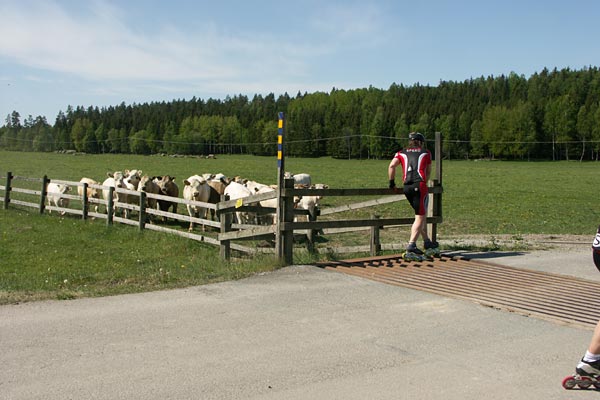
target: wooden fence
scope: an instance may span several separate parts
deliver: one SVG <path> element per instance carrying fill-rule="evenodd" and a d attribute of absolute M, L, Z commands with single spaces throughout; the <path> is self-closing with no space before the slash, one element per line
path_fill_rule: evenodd
<path fill-rule="evenodd" d="M 261 214 L 276 213 L 276 210 L 257 206 L 258 201 L 273 199 L 279 195 L 277 191 L 234 200 L 223 199 L 217 204 L 206 203 L 106 186 L 54 179 L 21 177 L 8 172 L 2 179 L 6 182 L 0 189 L 4 194 L 0 199 L 5 210 L 12 205 L 36 209 L 39 213 L 56 212 L 78 216 L 83 219 L 96 218 L 105 220 L 108 226 L 115 222 L 135 226 L 141 230 L 146 229 L 168 233 L 219 246 L 221 256 L 226 259 L 231 258 L 231 249 L 251 254 L 258 249 L 236 243 L 241 241 L 267 239 L 280 243 L 281 248 L 275 249 L 282 257 L 282 261 L 286 266 L 293 263 L 294 232 L 307 231 L 305 238 L 308 251 L 315 251 L 315 238 L 318 231 L 333 234 L 351 230 L 370 229 L 370 242 L 367 249 L 362 246 L 335 250 L 339 253 L 368 251 L 372 255 L 377 255 L 383 250 L 379 238 L 379 230 L 386 226 L 411 225 L 415 218 L 380 218 L 374 215 L 369 219 L 352 219 L 320 220 L 306 211 L 294 209 L 294 197 L 303 196 L 344 197 L 383 196 L 377 199 L 318 210 L 316 214 L 322 217 L 401 201 L 405 199 L 401 192 L 396 193 L 388 189 L 294 189 L 292 179 L 286 179 L 281 191 L 282 205 L 281 220 L 269 225 L 241 224 L 233 223 L 233 214 L 237 212 L 249 212 Z M 180 210 L 188 205 L 203 207 L 214 211 L 219 219 L 215 221 L 204 218 L 163 211 L 146 207 L 146 200 L 151 198 L 176 202 Z M 427 221 L 432 227 L 431 232 L 434 240 L 436 236 L 436 225 L 442 222 L 441 203 L 442 187 L 435 182 L 429 189 L 431 198 Z M 69 206 L 63 207 L 48 204 L 47 184 L 51 182 L 70 186 L 73 190 L 60 196 L 69 200 Z M 201 233 L 184 231 L 180 225 L 159 224 L 162 217 L 181 222 L 192 222 L 211 230 Z M 107 200 L 86 197 L 88 187 L 110 192 Z M 112 202 L 114 192 L 126 194 L 136 199 L 135 203 Z M 127 218 L 121 215 L 126 208 L 135 219 Z M 308 221 L 297 221 L 299 215 L 308 215 Z M 77 194 L 77 187 L 82 187 L 83 196 Z M 38 186 L 38 190 L 22 186 Z M 90 210 L 99 206 L 99 212 Z"/>
<path fill-rule="evenodd" d="M 372 255 L 378 255 L 384 248 L 380 240 L 380 228 L 412 224 L 415 218 L 381 218 L 374 214 L 368 219 L 317 220 L 316 215 L 309 215 L 309 221 L 298 221 L 298 215 L 308 215 L 307 211 L 294 209 L 294 198 L 300 196 L 346 197 L 383 196 L 376 199 L 319 210 L 316 214 L 322 217 L 342 212 L 387 204 L 405 199 L 401 188 L 396 192 L 390 189 L 320 189 L 294 188 L 292 179 L 285 179 L 283 186 L 272 192 L 254 195 L 242 199 L 230 200 L 224 197 L 216 204 L 192 201 L 166 196 L 99 185 L 53 179 L 20 177 L 8 172 L 5 177 L 0 177 L 5 183 L 0 189 L 4 194 L 0 199 L 5 209 L 15 205 L 33 208 L 43 213 L 52 211 L 79 216 L 83 219 L 93 218 L 104 219 L 111 226 L 114 222 L 136 226 L 141 230 L 146 229 L 177 235 L 220 247 L 221 258 L 230 259 L 232 250 L 248 253 L 260 251 L 255 247 L 240 245 L 240 241 L 268 239 L 275 242 L 275 251 L 282 265 L 289 265 L 293 263 L 295 232 L 305 232 L 306 246 L 309 251 L 316 251 L 315 238 L 318 231 L 330 234 L 351 230 L 370 229 L 370 240 L 367 249 L 363 246 L 336 249 L 336 253 L 368 251 Z M 441 146 L 439 136 L 436 140 L 436 178 L 429 187 L 430 197 L 427 222 L 431 227 L 431 238 L 436 241 L 438 223 L 442 223 L 442 181 Z M 219 220 L 193 217 L 179 213 L 167 212 L 146 207 L 147 198 L 170 201 L 182 206 L 193 205 L 213 211 Z M 69 201 L 69 207 L 63 207 L 47 204 L 47 187 L 50 182 L 72 186 L 72 192 L 60 195 Z M 260 214 L 272 213 L 276 216 L 274 224 L 265 225 L 233 223 L 235 212 L 248 212 Z M 158 224 L 159 217 L 166 217 L 178 222 L 192 222 L 202 226 L 203 233 L 184 231 L 180 225 Z M 87 187 L 110 192 L 106 200 L 87 197 Z M 137 200 L 133 203 L 112 202 L 114 192 L 123 193 Z M 281 210 L 260 207 L 257 202 L 278 198 Z M 138 214 L 136 220 L 121 215 L 115 215 L 114 209 L 121 211 L 125 209 Z M 90 211 L 91 206 L 104 208 L 105 212 Z M 81 196 L 76 194 L 78 186 L 83 189 Z M 152 219 L 157 223 L 149 223 Z"/>

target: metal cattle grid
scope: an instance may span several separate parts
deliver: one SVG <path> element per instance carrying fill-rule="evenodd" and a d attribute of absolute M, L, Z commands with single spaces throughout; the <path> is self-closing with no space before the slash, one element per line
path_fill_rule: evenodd
<path fill-rule="evenodd" d="M 589 329 L 594 327 L 600 318 L 600 282 L 591 281 L 569 276 L 517 268 L 456 256 L 442 256 L 429 261 L 404 261 L 401 256 L 395 255 L 317 263 L 319 267 L 390 284 L 471 301 L 494 308 L 561 323 L 581 326 Z"/>

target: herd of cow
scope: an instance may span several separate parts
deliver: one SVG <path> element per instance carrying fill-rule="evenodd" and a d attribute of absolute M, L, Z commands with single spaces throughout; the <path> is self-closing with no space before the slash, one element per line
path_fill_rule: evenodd
<path fill-rule="evenodd" d="M 101 183 L 86 177 L 82 178 L 77 186 L 78 196 L 83 197 L 84 183 L 87 184 L 87 198 L 108 201 L 111 187 L 161 196 L 157 197 L 146 196 L 146 207 L 167 212 L 177 213 L 177 202 L 169 201 L 167 197 L 179 197 L 180 191 L 174 177 L 168 175 L 151 177 L 142 174 L 142 170 L 125 170 L 107 173 L 108 177 Z M 277 185 L 268 185 L 239 177 L 230 178 L 220 173 L 212 174 L 193 175 L 183 181 L 183 199 L 196 202 L 216 204 L 221 201 L 221 196 L 225 195 L 232 201 L 256 195 L 276 191 Z M 50 182 L 47 187 L 47 203 L 63 209 L 69 207 L 69 198 L 64 196 L 72 190 L 70 185 Z M 235 224 L 275 224 L 275 213 L 267 213 L 235 212 Z M 322 196 L 302 196 L 294 199 L 295 208 L 307 210 L 309 214 L 314 216 Z M 214 220 L 218 219 L 213 209 L 199 205 L 186 203 L 188 213 L 190 217 Z M 312 185 L 310 174 L 293 174 L 286 172 L 285 178 L 294 179 L 294 187 L 328 189 L 328 185 L 322 184 Z M 120 203 L 140 204 L 139 195 L 115 190 L 113 194 L 113 204 Z M 277 208 L 277 198 L 257 202 L 262 207 L 272 209 Z M 129 208 L 122 208 L 123 217 L 129 218 Z M 194 223 L 190 220 L 189 231 L 193 231 Z M 94 211 L 98 213 L 98 204 Z M 203 224 L 202 231 L 206 230 Z"/>

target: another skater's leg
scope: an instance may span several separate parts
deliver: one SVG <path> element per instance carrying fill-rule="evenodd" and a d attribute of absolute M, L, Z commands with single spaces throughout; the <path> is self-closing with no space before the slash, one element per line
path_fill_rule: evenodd
<path fill-rule="evenodd" d="M 600 321 L 599 321 L 596 326 L 589 346 L 588 351 L 593 354 L 600 354 Z"/>
<path fill-rule="evenodd" d="M 577 374 L 584 376 L 596 376 L 600 375 L 600 320 L 596 326 L 591 340 L 587 351 L 582 359 L 577 366 L 576 369 Z"/>

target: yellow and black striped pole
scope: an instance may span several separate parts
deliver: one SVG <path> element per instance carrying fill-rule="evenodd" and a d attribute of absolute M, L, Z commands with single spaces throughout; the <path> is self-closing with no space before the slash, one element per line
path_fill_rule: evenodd
<path fill-rule="evenodd" d="M 282 196 L 282 192 L 284 188 L 284 179 L 285 163 L 284 144 L 285 122 L 285 117 L 283 112 L 278 112 L 278 129 L 277 150 L 278 192 L 276 217 L 277 221 L 276 244 L 276 251 L 280 262 L 286 264 L 285 245 L 286 240 L 284 237 L 286 233 L 281 230 L 285 212 L 284 211 L 284 200 Z"/>
<path fill-rule="evenodd" d="M 284 148 L 284 137 L 285 121 L 285 117 L 283 112 L 278 112 L 278 128 L 277 151 L 277 156 L 278 178 L 278 184 L 281 188 L 283 186 L 284 168 L 285 161 Z"/>

